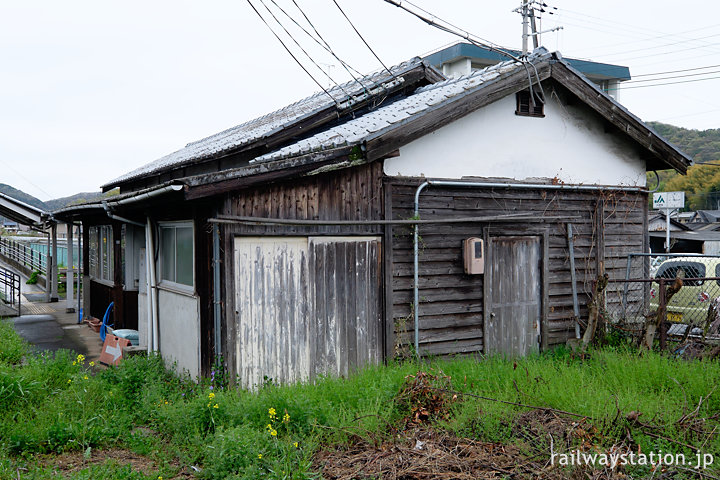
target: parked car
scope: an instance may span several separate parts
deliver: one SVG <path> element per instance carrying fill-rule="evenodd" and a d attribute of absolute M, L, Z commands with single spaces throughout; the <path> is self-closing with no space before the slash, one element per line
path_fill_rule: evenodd
<path fill-rule="evenodd" d="M 712 300 L 720 296 L 720 281 L 714 280 L 684 280 L 682 289 L 672 297 L 667 307 L 667 321 L 675 323 L 691 323 L 700 324 L 705 322 L 709 306 Z M 659 265 L 654 277 L 668 279 L 666 286 L 671 284 L 678 274 L 678 270 L 682 269 L 686 278 L 720 277 L 720 257 L 692 257 L 677 257 L 667 260 Z M 653 309 L 657 309 L 659 298 L 659 286 L 658 282 L 652 282 L 650 292 L 650 305 Z"/>

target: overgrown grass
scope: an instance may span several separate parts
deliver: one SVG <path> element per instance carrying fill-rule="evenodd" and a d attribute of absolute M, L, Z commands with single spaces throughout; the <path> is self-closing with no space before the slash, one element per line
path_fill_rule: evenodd
<path fill-rule="evenodd" d="M 701 398 L 711 395 L 699 408 L 699 418 L 709 418 L 720 412 L 720 399 L 711 394 L 720 380 L 720 366 L 716 361 L 688 362 L 651 353 L 642 355 L 628 350 L 594 351 L 589 359 L 579 360 L 563 350 L 515 361 L 496 358 L 397 364 L 367 368 L 345 379 L 321 378 L 314 385 L 266 386 L 254 393 L 205 384 L 199 385 L 167 372 L 160 358 L 139 356 L 125 360 L 121 367 L 102 370 L 67 352 L 29 357 L 25 365 L 19 367 L 16 354 L 6 352 L 8 341 L 0 342 L 0 358 L 16 359 L 0 362 L 0 478 L 15 478 L 19 468 L 25 468 L 22 478 L 49 478 L 166 479 L 191 466 L 199 468 L 198 478 L 317 478 L 311 459 L 320 446 L 343 444 L 358 435 L 376 441 L 392 440 L 389 427 L 401 428 L 409 410 L 395 399 L 407 377 L 420 371 L 442 372 L 451 378 L 451 390 L 518 403 L 558 409 L 588 416 L 601 434 L 599 442 L 609 445 L 630 433 L 641 451 L 687 452 L 672 439 L 711 452 L 720 452 L 718 435 L 698 435 L 674 424 L 682 415 L 695 409 Z M 492 441 L 521 444 L 514 418 L 528 408 L 460 395 L 446 418 L 434 425 L 460 436 Z M 77 451 L 92 454 L 107 448 L 125 448 L 154 461 L 153 471 L 141 473 L 112 462 L 94 464 L 64 476 L 49 463 L 37 460 L 35 455 Z M 644 421 L 663 426 L 662 439 L 635 428 L 624 416 L 631 411 L 641 412 Z M 2 325 L 0 335 L 12 337 Z"/>
<path fill-rule="evenodd" d="M 12 365 L 20 363 L 22 359 L 27 352 L 27 344 L 16 334 L 10 321 L 5 319 L 0 318 L 0 365 Z"/>

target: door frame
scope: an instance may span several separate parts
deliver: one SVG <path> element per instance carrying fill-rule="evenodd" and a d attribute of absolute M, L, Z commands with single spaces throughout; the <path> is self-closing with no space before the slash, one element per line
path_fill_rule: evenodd
<path fill-rule="evenodd" d="M 525 236 L 534 236 L 540 238 L 541 262 L 540 268 L 541 282 L 541 307 L 539 352 L 547 351 L 548 347 L 549 282 L 549 235 L 548 228 L 539 227 L 535 228 L 522 226 L 512 226 L 504 224 L 502 225 L 491 225 L 483 228 L 483 236 L 485 247 L 485 272 L 483 282 L 483 353 L 487 352 L 487 330 L 489 322 L 489 315 L 492 308 L 492 262 L 493 258 L 492 239 L 498 237 Z"/>

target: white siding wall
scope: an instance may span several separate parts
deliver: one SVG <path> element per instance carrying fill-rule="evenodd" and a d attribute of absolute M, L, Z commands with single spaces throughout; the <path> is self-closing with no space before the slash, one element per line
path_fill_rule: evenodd
<path fill-rule="evenodd" d="M 548 98 L 544 118 L 515 116 L 515 95 L 509 95 L 401 148 L 399 157 L 389 159 L 384 162 L 384 172 L 391 176 L 421 176 L 439 178 L 485 177 L 524 180 L 556 178 L 560 181 L 572 184 L 622 185 L 627 186 L 645 186 L 645 162 L 636 154 L 631 142 L 617 134 L 605 134 L 603 120 L 585 107 L 562 105 L 545 88 Z"/>
<path fill-rule="evenodd" d="M 158 292 L 160 341 L 160 352 L 167 365 L 171 366 L 176 362 L 176 370 L 181 373 L 187 370 L 193 378 L 200 376 L 200 358 L 199 299 L 196 297 L 160 289 Z"/>

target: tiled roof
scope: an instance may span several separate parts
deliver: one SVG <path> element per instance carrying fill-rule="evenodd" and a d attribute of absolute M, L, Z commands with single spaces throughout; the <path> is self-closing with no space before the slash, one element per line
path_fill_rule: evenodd
<path fill-rule="evenodd" d="M 276 111 L 189 144 L 181 149 L 123 175 L 105 184 L 103 188 L 113 186 L 143 176 L 182 166 L 226 152 L 251 143 L 280 131 L 299 121 L 331 106 L 335 103 L 341 105 L 354 97 L 362 95 L 366 89 L 373 89 L 421 65 L 422 61 L 417 57 L 390 68 L 392 75 L 387 70 L 379 70 L 359 79 L 362 87 L 354 80 L 327 90 L 332 99 L 322 91 Z"/>
<path fill-rule="evenodd" d="M 491 66 L 462 77 L 450 79 L 419 88 L 407 97 L 336 126 L 288 146 L 254 159 L 251 163 L 268 162 L 347 145 L 354 145 L 394 127 L 399 123 L 411 117 L 421 115 L 435 106 L 479 88 L 484 84 L 503 75 L 524 67 L 512 61 L 508 61 Z"/>

